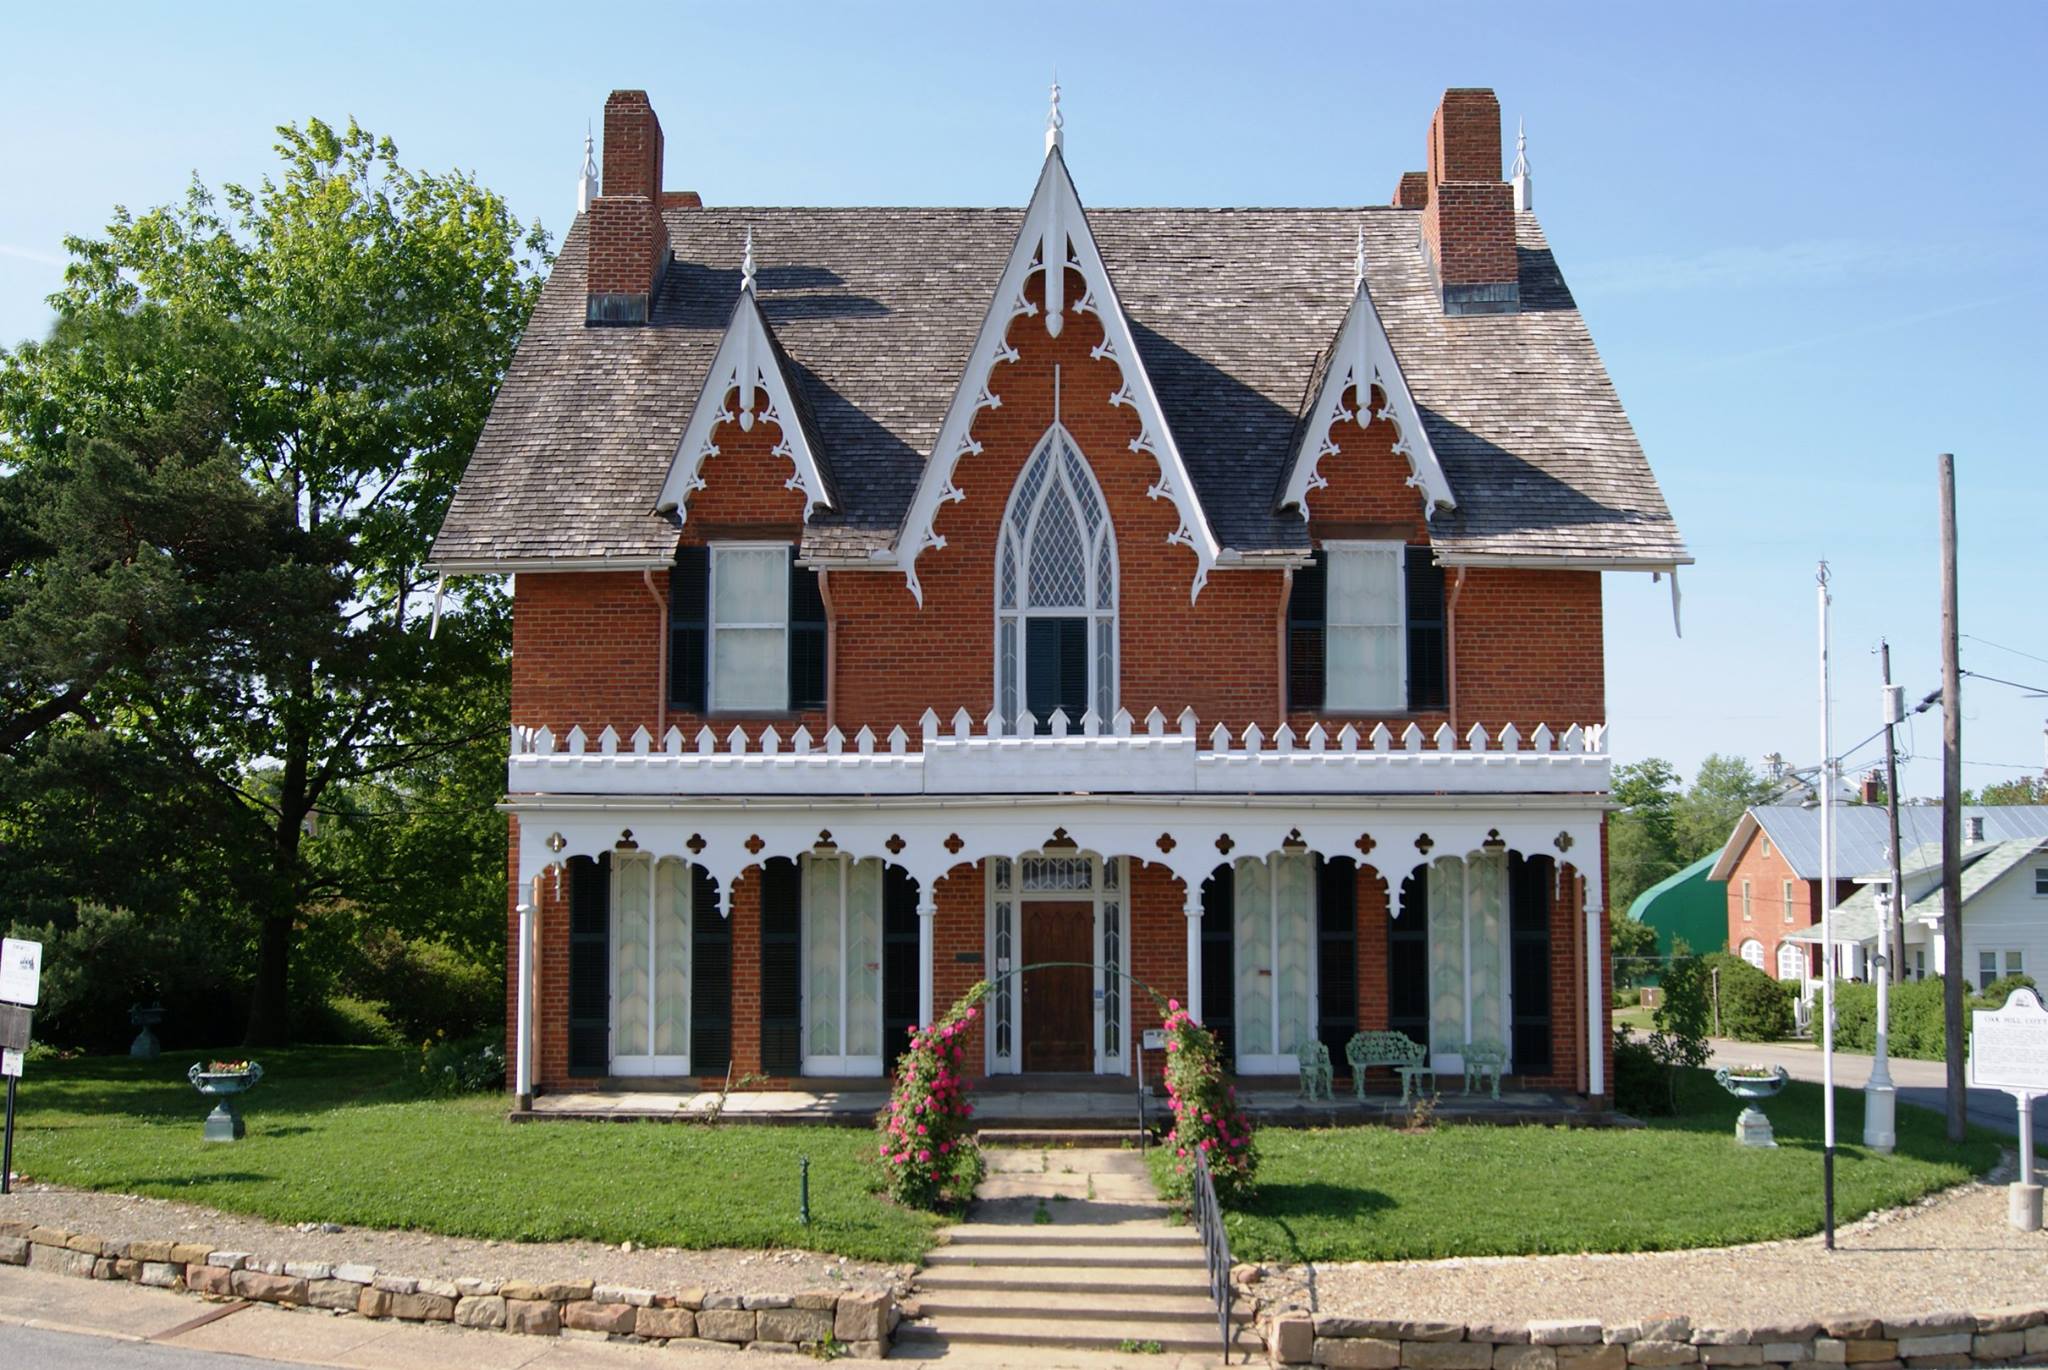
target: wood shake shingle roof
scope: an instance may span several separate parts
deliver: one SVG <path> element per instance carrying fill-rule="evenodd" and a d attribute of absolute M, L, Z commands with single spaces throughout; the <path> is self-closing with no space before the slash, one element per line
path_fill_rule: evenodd
<path fill-rule="evenodd" d="M 674 255 L 645 326 L 586 326 L 584 220 L 572 226 L 434 546 L 434 564 L 451 572 L 549 561 L 659 563 L 671 556 L 677 534 L 653 507 L 739 292 L 742 239 L 753 230 L 758 298 L 805 412 L 800 416 L 830 477 L 834 505 L 815 511 L 803 545 L 808 556 L 858 557 L 893 545 L 1023 218 L 1021 209 L 874 208 L 677 208 L 664 212 Z M 1299 553 L 1309 545 L 1300 512 L 1274 504 L 1316 376 L 1351 301 L 1356 238 L 1363 224 L 1369 286 L 1458 505 L 1434 519 L 1430 536 L 1442 559 L 1525 558 L 1594 565 L 1667 566 L 1691 561 L 1634 433 L 1533 214 L 1517 215 L 1521 312 L 1446 317 L 1418 244 L 1418 212 L 1373 206 L 1365 209 L 1090 209 L 1087 217 L 1210 525 L 1225 547 L 1248 556 Z"/>

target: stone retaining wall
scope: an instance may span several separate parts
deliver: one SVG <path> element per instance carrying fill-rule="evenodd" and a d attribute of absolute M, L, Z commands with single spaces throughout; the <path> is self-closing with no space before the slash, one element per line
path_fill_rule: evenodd
<path fill-rule="evenodd" d="M 691 1289 L 673 1293 L 572 1282 L 542 1283 L 461 1278 L 452 1281 L 396 1276 L 362 1265 L 277 1261 L 170 1240 L 118 1242 L 18 1221 L 0 1221 L 0 1264 L 193 1292 L 213 1300 L 241 1299 L 362 1316 L 548 1336 L 578 1333 L 661 1342 L 694 1340 L 713 1346 L 795 1351 L 832 1343 L 857 1358 L 885 1356 L 899 1315 L 894 1297 L 886 1290 L 751 1295 Z"/>
<path fill-rule="evenodd" d="M 1591 1320 L 1561 1320 L 1511 1324 L 1390 1320 L 1287 1313 L 1270 1317 L 1262 1325 L 1273 1364 L 1354 1367 L 1365 1370 L 1625 1370 L 1637 1366 L 1855 1367 L 1859 1370 L 1962 1370 L 1966 1367 L 2048 1365 L 2048 1302 L 1972 1312 L 1936 1312 L 1889 1318 L 1871 1314 L 1840 1315 L 1735 1327 L 1696 1326 L 1684 1317 L 1660 1317 L 1612 1326 Z"/>

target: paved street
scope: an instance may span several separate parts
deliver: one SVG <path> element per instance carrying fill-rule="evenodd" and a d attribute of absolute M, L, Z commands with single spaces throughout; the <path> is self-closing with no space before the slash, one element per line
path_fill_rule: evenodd
<path fill-rule="evenodd" d="M 1818 1083 L 1822 1080 L 1822 1052 L 1806 1043 L 1750 1043 L 1715 1038 L 1711 1066 L 1752 1063 L 1783 1066 L 1796 1079 Z M 1900 1105 L 1913 1104 L 1939 1112 L 1945 1112 L 1945 1067 L 1943 1062 L 1893 1059 L 1888 1063 Z M 1973 1123 L 2011 1135 L 2017 1134 L 2017 1105 L 2011 1096 L 1995 1090 L 1970 1090 L 1967 1097 L 1967 1114 Z M 1838 1087 L 1861 1090 L 1869 1078 L 1873 1058 L 1867 1054 L 1835 1053 L 1835 1076 Z M 2048 1097 L 2034 1101 L 2034 1125 L 2037 1146 L 2048 1145 Z"/>

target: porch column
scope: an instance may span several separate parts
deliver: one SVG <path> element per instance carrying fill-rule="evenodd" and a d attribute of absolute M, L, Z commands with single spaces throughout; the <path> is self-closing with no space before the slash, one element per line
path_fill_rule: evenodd
<path fill-rule="evenodd" d="M 1187 980 L 1184 1004 L 1189 1015 L 1198 1023 L 1203 1022 L 1202 979 L 1202 911 L 1199 889 L 1191 879 L 1189 883 L 1189 902 L 1184 911 L 1185 917 Z"/>
<path fill-rule="evenodd" d="M 1585 929 L 1588 1072 L 1589 1094 L 1596 1096 L 1604 1093 L 1604 1056 L 1607 1038 L 1607 1024 L 1602 1010 L 1603 1002 L 1602 986 L 1604 949 L 1600 935 L 1601 897 L 1598 882 L 1590 876 L 1586 881 Z"/>
<path fill-rule="evenodd" d="M 920 887 L 918 908 L 919 946 L 919 1027 L 928 1027 L 935 1021 L 935 926 L 936 912 L 935 893 L 931 887 L 932 882 L 927 881 Z"/>
<path fill-rule="evenodd" d="M 518 928 L 516 954 L 516 1039 L 514 1053 L 514 1085 L 519 1107 L 523 1110 L 530 1109 L 532 1100 L 532 1010 L 533 935 L 535 916 L 534 891 L 528 890 L 526 899 L 517 905 Z"/>

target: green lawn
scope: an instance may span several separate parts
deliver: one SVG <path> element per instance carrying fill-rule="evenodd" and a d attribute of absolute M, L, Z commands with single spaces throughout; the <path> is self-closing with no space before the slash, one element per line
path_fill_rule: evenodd
<path fill-rule="evenodd" d="M 151 1064 L 110 1057 L 32 1065 L 21 1088 L 15 1168 L 39 1181 L 183 1200 L 285 1222 L 321 1220 L 368 1227 L 411 1228 L 462 1236 L 526 1241 L 577 1238 L 677 1247 L 808 1248 L 872 1260 L 913 1261 L 929 1247 L 938 1223 L 873 1194 L 872 1135 L 862 1129 L 678 1124 L 508 1124 L 503 1096 L 426 1099 L 412 1081 L 410 1054 L 379 1048 L 304 1048 L 260 1053 L 267 1076 L 243 1108 L 250 1135 L 236 1145 L 205 1144 L 200 1131 L 207 1105 L 183 1077 L 184 1068 L 205 1053 L 183 1052 Z M 799 1154 L 811 1157 L 811 1227 L 796 1222 Z"/>
<path fill-rule="evenodd" d="M 1637 1130 L 1445 1126 L 1414 1136 L 1377 1126 L 1313 1131 L 1260 1130 L 1260 1194 L 1225 1220 L 1235 1258 L 1243 1260 L 1401 1259 L 1556 1252 L 1676 1249 L 1802 1236 L 1821 1228 L 1821 1090 L 1796 1083 L 1766 1106 L 1780 1144 L 1776 1150 L 1738 1148 L 1732 1135 L 1739 1104 L 1700 1071 L 1687 1080 L 1684 1115 Z M 1948 1143 L 1938 1114 L 1902 1106 L 1897 1116 L 1898 1150 L 1891 1158 L 1838 1144 L 1836 1166 L 1838 1223 L 1966 1180 L 1995 1164 L 2001 1143 L 1990 1133 L 1976 1132 L 1960 1147 Z M 1862 1111 L 1860 1090 L 1837 1090 L 1839 1141 L 1861 1139 Z"/>

